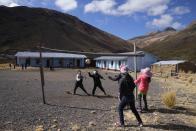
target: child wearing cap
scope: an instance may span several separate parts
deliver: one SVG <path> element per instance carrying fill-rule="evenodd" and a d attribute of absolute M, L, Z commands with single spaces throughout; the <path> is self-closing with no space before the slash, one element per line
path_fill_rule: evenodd
<path fill-rule="evenodd" d="M 141 71 L 139 77 L 134 81 L 136 85 L 137 84 L 139 92 L 138 94 L 139 102 L 139 109 L 141 113 L 143 109 L 146 111 L 148 111 L 147 99 L 146 98 L 149 87 L 149 83 L 151 82 L 152 72 L 151 74 L 150 68 L 146 67 L 148 68 L 141 69 Z M 143 98 L 144 103 L 144 107 L 142 110 L 142 96 Z"/>

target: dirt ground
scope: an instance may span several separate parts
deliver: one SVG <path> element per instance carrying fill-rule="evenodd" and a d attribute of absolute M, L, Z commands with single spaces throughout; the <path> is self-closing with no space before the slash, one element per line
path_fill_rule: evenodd
<path fill-rule="evenodd" d="M 31 69 L 29 70 L 0 70 L 0 130 L 28 131 L 35 130 L 40 131 L 44 130 L 59 131 L 66 131 L 77 130 L 88 131 L 123 130 L 127 131 L 132 130 L 142 130 L 146 131 L 157 130 L 189 130 L 196 131 L 196 87 L 193 85 L 187 85 L 187 83 L 181 83 L 177 80 L 173 78 L 168 78 L 166 79 L 154 77 L 151 82 L 148 97 L 147 96 L 150 112 L 140 114 L 144 123 L 144 127 L 140 128 L 137 126 L 137 122 L 129 109 L 124 111 L 126 127 L 124 128 L 115 128 L 114 123 L 118 121 L 118 114 L 117 110 L 118 102 L 117 96 L 118 92 L 118 86 L 117 82 L 110 81 L 107 77 L 109 75 L 114 76 L 117 72 L 98 70 L 106 80 L 101 80 L 108 96 L 105 96 L 98 88 L 95 97 L 91 96 L 86 96 L 80 89 L 76 90 L 78 95 L 72 95 L 75 78 L 76 69 L 57 69 L 54 71 L 45 70 L 45 95 L 47 104 L 42 104 L 42 98 L 39 69 Z M 161 101 L 161 97 L 164 92 L 174 90 L 177 92 L 177 102 L 175 108 L 171 109 L 166 108 Z M 89 78 L 87 72 L 93 69 L 83 69 L 82 71 L 86 78 L 84 81 L 84 86 L 89 93 L 92 93 L 93 84 L 93 80 Z"/>

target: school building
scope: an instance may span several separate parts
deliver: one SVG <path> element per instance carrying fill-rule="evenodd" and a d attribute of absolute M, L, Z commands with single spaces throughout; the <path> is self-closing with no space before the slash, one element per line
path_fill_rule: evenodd
<path fill-rule="evenodd" d="M 43 63 L 43 67 L 48 67 L 61 68 L 65 68 L 82 67 L 80 68 L 85 67 L 85 62 L 84 62 L 87 57 L 85 55 L 77 54 L 64 53 L 48 52 L 42 52 Z M 30 52 L 24 51 L 26 52 L 18 52 L 15 54 L 16 60 L 16 64 L 19 66 L 24 66 L 39 67 L 41 62 L 40 61 L 40 53 L 38 52 Z"/>
<path fill-rule="evenodd" d="M 94 59 L 96 62 L 96 66 L 97 68 L 108 69 L 115 70 L 119 70 L 121 64 L 123 64 L 127 65 L 129 69 L 133 71 L 134 69 L 134 58 L 135 53 L 133 52 L 128 52 L 126 53 L 130 55 L 124 56 L 104 56 L 98 57 Z M 136 59 L 137 67 L 137 71 L 140 71 L 142 68 L 149 67 L 154 63 L 157 62 L 158 58 L 151 54 L 146 52 L 142 52 L 145 54 L 142 56 L 137 56 Z M 142 51 L 137 51 L 136 54 L 140 54 L 141 52 Z M 127 54 L 125 53 L 119 53 L 122 54 Z"/>

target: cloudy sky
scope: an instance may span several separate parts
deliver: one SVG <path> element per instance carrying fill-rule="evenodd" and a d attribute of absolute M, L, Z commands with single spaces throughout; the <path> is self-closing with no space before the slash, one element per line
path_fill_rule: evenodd
<path fill-rule="evenodd" d="M 173 27 L 180 30 L 184 28 L 194 20 L 196 20 L 196 0 L 0 0 L 0 5 L 4 5 L 10 7 L 19 6 L 40 7 L 47 8 L 56 10 L 76 16 L 82 20 L 107 32 L 111 33 L 124 39 L 128 39 L 136 36 L 143 35 L 156 30 L 161 30 L 169 26 Z"/>

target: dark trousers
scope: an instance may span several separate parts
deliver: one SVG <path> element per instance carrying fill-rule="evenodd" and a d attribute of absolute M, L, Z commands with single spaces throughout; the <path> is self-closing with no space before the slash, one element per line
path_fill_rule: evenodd
<path fill-rule="evenodd" d="M 75 83 L 74 94 L 76 94 L 76 91 L 79 86 L 86 94 L 88 94 L 86 90 L 84 88 L 83 84 L 81 82 L 77 82 Z"/>
<path fill-rule="evenodd" d="M 96 84 L 98 85 L 94 85 L 94 87 L 92 91 L 92 95 L 95 95 L 95 93 L 97 86 L 103 93 L 104 91 L 105 96 L 106 94 L 106 93 L 104 89 L 101 84 Z"/>
<path fill-rule="evenodd" d="M 139 108 L 142 109 L 142 98 L 143 96 L 144 105 L 144 109 L 148 110 L 146 109 L 148 109 L 147 101 L 146 96 L 147 98 L 146 94 L 140 94 L 138 95 L 139 103 Z"/>
<path fill-rule="evenodd" d="M 125 106 L 129 104 L 130 106 L 130 108 L 135 116 L 139 123 L 142 123 L 142 121 L 140 117 L 138 112 L 137 111 L 135 107 L 135 99 L 133 93 L 132 95 L 124 96 L 122 97 L 118 108 L 120 120 L 121 125 L 124 125 L 124 117 L 123 110 Z"/>

